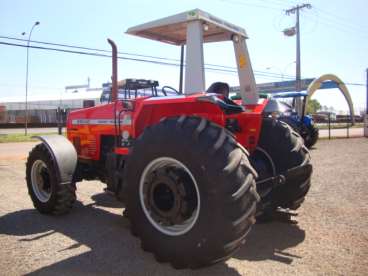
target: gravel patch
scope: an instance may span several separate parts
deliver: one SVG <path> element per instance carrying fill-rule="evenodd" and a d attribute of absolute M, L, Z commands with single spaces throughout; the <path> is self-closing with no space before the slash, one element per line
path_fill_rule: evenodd
<path fill-rule="evenodd" d="M 365 275 L 368 268 L 368 139 L 364 138 L 351 139 L 325 140 L 319 141 L 311 152 L 314 171 L 311 189 L 297 216 L 293 218 L 296 223 L 287 223 L 280 221 L 255 225 L 252 230 L 245 245 L 228 261 L 211 267 L 198 270 L 175 270 L 167 264 L 156 263 L 152 255 L 143 251 L 138 240 L 130 234 L 128 220 L 122 216 L 124 206 L 112 197 L 102 192 L 104 186 L 98 182 L 83 182 L 78 187 L 78 203 L 69 215 L 58 217 L 44 216 L 34 210 L 27 193 L 24 177 L 25 169 L 24 162 L 30 143 L 22 147 L 18 145 L 12 156 L 9 146 L 7 152 L 0 148 L 0 275 L 30 274 L 35 275 L 106 275 L 111 274 L 134 275 L 314 275 Z"/>

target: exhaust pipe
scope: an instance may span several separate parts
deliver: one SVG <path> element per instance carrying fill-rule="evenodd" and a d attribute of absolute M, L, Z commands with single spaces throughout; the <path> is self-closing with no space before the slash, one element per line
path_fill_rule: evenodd
<path fill-rule="evenodd" d="M 117 47 L 114 41 L 110 39 L 107 39 L 107 40 L 110 45 L 112 49 L 112 102 L 114 102 L 117 100 L 118 90 L 118 86 L 117 73 L 118 75 L 117 68 Z"/>

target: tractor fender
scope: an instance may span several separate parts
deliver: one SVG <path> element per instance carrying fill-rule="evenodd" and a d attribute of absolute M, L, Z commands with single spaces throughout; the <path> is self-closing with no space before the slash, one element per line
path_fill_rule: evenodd
<path fill-rule="evenodd" d="M 51 155 L 55 161 L 57 170 L 57 177 L 60 184 L 69 184 L 72 182 L 74 173 L 77 165 L 77 153 L 72 143 L 68 139 L 61 135 L 49 135 L 45 136 L 33 136 L 40 140 L 47 148 Z"/>

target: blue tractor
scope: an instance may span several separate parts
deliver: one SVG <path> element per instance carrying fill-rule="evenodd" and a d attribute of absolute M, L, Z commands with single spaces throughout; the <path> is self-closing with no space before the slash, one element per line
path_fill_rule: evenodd
<path fill-rule="evenodd" d="M 288 124 L 296 131 L 301 135 L 304 141 L 306 147 L 310 148 L 317 142 L 319 135 L 319 130 L 315 125 L 312 116 L 308 115 L 302 115 L 300 117 L 293 107 L 296 98 L 303 98 L 303 114 L 306 108 L 306 102 L 307 92 L 282 92 L 284 93 L 264 94 L 263 93 L 263 97 L 270 97 L 269 101 L 264 111 L 264 117 L 275 117 L 282 121 L 286 122 Z"/>

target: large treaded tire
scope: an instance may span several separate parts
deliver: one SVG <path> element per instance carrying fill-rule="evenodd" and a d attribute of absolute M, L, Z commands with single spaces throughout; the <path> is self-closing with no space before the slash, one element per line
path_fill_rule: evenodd
<path fill-rule="evenodd" d="M 310 155 L 308 149 L 304 146 L 304 142 L 300 135 L 284 122 L 270 118 L 265 118 L 263 121 L 260 137 L 258 145 L 269 154 L 272 159 L 276 171 L 276 175 L 281 175 L 285 176 L 285 183 L 277 186 L 271 190 L 263 191 L 261 186 L 257 185 L 257 189 L 261 197 L 261 201 L 259 205 L 257 214 L 268 217 L 277 207 L 288 208 L 295 210 L 299 208 L 309 190 L 311 183 L 312 167 L 310 163 Z"/>
<path fill-rule="evenodd" d="M 312 125 L 308 127 L 306 131 L 308 131 L 308 133 L 307 137 L 304 138 L 305 146 L 310 149 L 311 147 L 315 145 L 319 137 L 319 129 L 317 128 L 313 125 Z"/>
<path fill-rule="evenodd" d="M 309 149 L 318 141 L 319 135 L 319 129 L 312 125 L 309 126 L 297 124 L 294 120 L 289 117 L 281 117 L 280 120 L 286 123 L 303 138 L 304 141 L 304 145 Z"/>
<path fill-rule="evenodd" d="M 56 163 L 49 151 L 42 142 L 34 147 L 29 154 L 26 165 L 26 180 L 29 194 L 35 208 L 41 213 L 45 214 L 60 215 L 69 212 L 73 205 L 76 199 L 75 189 L 75 185 L 71 184 L 67 184 L 59 185 L 56 175 Z M 47 180 L 50 192 L 49 198 L 45 197 L 45 198 L 38 196 L 32 183 L 32 168 L 36 162 L 44 164 L 46 166 L 47 174 Z"/>
<path fill-rule="evenodd" d="M 141 245 L 144 250 L 152 252 L 157 260 L 161 262 L 170 262 L 174 268 L 197 268 L 209 265 L 229 258 L 234 251 L 241 246 L 255 221 L 256 203 L 259 199 L 255 185 L 256 172 L 249 163 L 247 151 L 241 147 L 227 130 L 203 118 L 191 116 L 182 116 L 163 120 L 159 123 L 146 128 L 143 133 L 136 141 L 128 159 L 126 170 L 127 207 L 131 224 L 131 231 L 141 239 Z M 198 184 L 200 199 L 199 215 L 195 223 L 189 231 L 181 235 L 172 236 L 160 232 L 150 221 L 142 209 L 142 203 L 139 198 L 139 189 L 140 177 L 150 162 L 161 157 L 168 157 L 179 161 L 187 167 Z"/>

